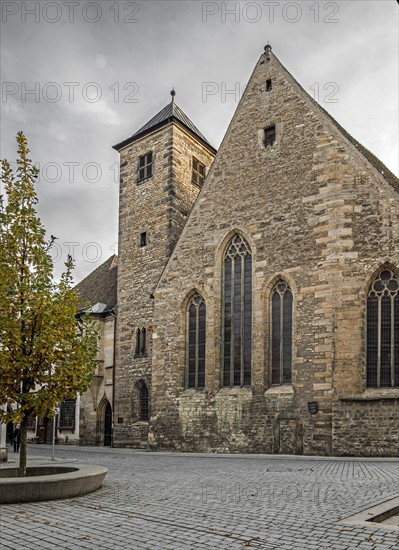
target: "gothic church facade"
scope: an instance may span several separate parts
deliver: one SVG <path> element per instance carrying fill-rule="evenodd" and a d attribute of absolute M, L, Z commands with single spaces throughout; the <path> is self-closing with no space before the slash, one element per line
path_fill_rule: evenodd
<path fill-rule="evenodd" d="M 151 449 L 214 452 L 245 452 L 388 456 L 397 456 L 399 436 L 399 186 L 397 178 L 373 155 L 360 145 L 303 90 L 268 47 L 257 63 L 218 152 L 209 143 L 173 100 L 134 135 L 114 147 L 120 152 L 121 168 L 116 323 L 110 406 L 113 414 L 112 443 L 116 446 L 147 446 Z M 102 426 L 102 407 L 94 414 L 81 414 L 81 441 L 89 441 L 89 434 Z M 97 409 L 82 398 L 83 407 Z"/>

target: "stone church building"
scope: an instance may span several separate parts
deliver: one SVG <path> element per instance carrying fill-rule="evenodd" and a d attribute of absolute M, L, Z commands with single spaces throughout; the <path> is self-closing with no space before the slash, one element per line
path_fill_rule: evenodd
<path fill-rule="evenodd" d="M 397 456 L 399 440 L 399 181 L 377 158 L 350 136 L 325 110 L 312 99 L 266 45 L 217 152 L 171 97 L 173 101 L 130 137 L 114 146 L 120 155 L 119 257 L 111 258 L 76 287 L 91 304 L 102 328 L 98 367 L 92 387 L 80 400 L 80 442 L 162 450 L 381 456 Z"/>

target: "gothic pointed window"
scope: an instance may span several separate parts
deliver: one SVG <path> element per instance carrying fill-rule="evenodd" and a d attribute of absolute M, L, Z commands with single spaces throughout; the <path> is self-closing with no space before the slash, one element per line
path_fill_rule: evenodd
<path fill-rule="evenodd" d="M 186 388 L 204 389 L 205 385 L 205 355 L 206 333 L 206 305 L 201 295 L 196 293 L 191 299 L 188 305 L 187 312 L 187 339 L 186 362 Z"/>
<path fill-rule="evenodd" d="M 271 336 L 271 381 L 272 385 L 291 384 L 292 358 L 292 307 L 293 299 L 291 290 L 285 281 L 280 280 L 274 287 L 271 296 L 271 328 L 270 332 Z"/>
<path fill-rule="evenodd" d="M 251 358 L 252 336 L 252 259 L 251 250 L 247 242 L 239 235 L 235 235 L 228 246 L 224 259 L 223 288 L 223 387 L 251 385 Z"/>
<path fill-rule="evenodd" d="M 399 283 L 397 278 L 391 270 L 384 268 L 375 279 L 369 291 L 367 299 L 367 333 L 366 382 L 367 387 L 399 387 Z"/>

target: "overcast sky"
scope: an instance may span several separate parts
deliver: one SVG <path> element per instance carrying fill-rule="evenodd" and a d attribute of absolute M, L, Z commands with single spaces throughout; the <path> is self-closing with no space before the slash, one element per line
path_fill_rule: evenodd
<path fill-rule="evenodd" d="M 56 275 L 60 273 L 67 252 L 73 248 L 76 263 L 75 278 L 76 283 L 116 251 L 118 216 L 118 154 L 110 147 L 132 134 L 170 101 L 170 91 L 173 85 L 177 92 L 176 101 L 213 145 L 219 146 L 243 89 L 265 45 L 269 40 L 275 54 L 296 79 L 357 139 L 374 153 L 397 175 L 398 167 L 398 5 L 395 0 L 318 2 L 251 2 L 151 1 L 137 2 L 93 1 L 2 2 L 1 63 L 2 93 L 1 158 L 16 159 L 15 135 L 21 129 L 27 134 L 32 159 L 43 168 L 38 185 L 39 213 L 48 233 L 58 237 L 59 248 L 54 253 Z"/>

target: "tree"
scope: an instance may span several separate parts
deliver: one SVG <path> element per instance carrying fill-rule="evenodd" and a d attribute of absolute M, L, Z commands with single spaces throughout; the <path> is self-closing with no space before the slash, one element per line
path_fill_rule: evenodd
<path fill-rule="evenodd" d="M 45 231 L 35 210 L 38 199 L 33 184 L 39 172 L 28 157 L 27 139 L 20 131 L 17 135 L 18 155 L 16 167 L 12 168 L 7 160 L 2 160 L 2 177 L 6 198 L 0 194 L 0 404 L 17 405 L 13 413 L 0 411 L 0 422 L 19 422 L 21 437 L 19 475 L 26 476 L 27 440 L 27 426 L 29 417 L 52 415 L 58 403 L 63 400 L 76 398 L 76 394 L 87 390 L 92 378 L 97 350 L 97 332 L 95 326 L 88 316 L 76 316 L 81 302 L 72 287 L 73 259 L 68 256 L 63 273 L 58 284 L 53 277 L 53 265 L 50 250 L 55 238 L 46 241 Z"/>

